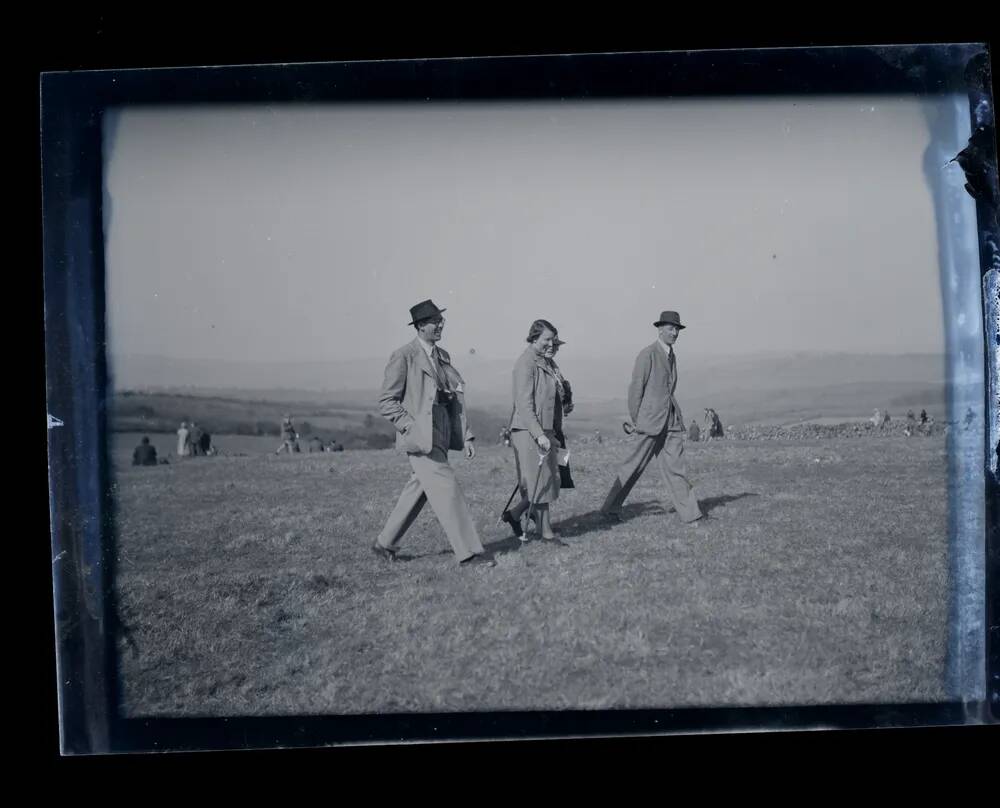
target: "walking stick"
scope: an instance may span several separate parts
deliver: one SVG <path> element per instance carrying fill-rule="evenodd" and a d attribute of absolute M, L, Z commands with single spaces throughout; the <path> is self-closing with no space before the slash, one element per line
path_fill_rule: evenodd
<path fill-rule="evenodd" d="M 548 450 L 544 453 L 539 453 L 539 460 L 536 475 L 536 480 L 533 493 L 529 502 L 529 507 L 526 513 L 527 515 L 524 530 L 527 533 L 526 529 L 531 519 L 532 513 L 535 506 L 535 498 L 536 498 L 541 475 L 540 470 L 548 454 Z"/>
<path fill-rule="evenodd" d="M 496 526 L 500 526 L 503 519 L 503 514 L 508 510 L 511 503 L 515 495 L 519 489 L 519 481 L 515 486 L 506 504 L 502 510 L 501 515 L 497 518 Z"/>
<path fill-rule="evenodd" d="M 508 426 L 501 430 L 502 439 L 505 446 L 511 447 L 511 430 L 510 425 L 512 422 L 515 412 L 516 405 L 512 409 L 509 421 Z M 503 520 L 503 515 L 509 508 L 512 501 L 520 486 L 520 481 L 518 480 L 508 500 L 496 522 L 496 526 L 500 526 Z"/>

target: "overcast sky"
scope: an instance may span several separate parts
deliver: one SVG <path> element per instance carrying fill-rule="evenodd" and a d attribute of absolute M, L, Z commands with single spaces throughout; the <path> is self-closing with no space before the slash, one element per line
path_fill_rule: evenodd
<path fill-rule="evenodd" d="M 914 98 L 842 98 L 219 107 L 126 110 L 106 124 L 106 223 L 110 346 L 113 353 L 220 359 L 311 360 L 381 357 L 413 337 L 408 308 L 428 296 L 448 310 L 443 346 L 492 358 L 516 356 L 532 319 L 549 318 L 578 356 L 632 355 L 656 336 L 651 322 L 662 309 L 676 309 L 688 327 L 677 346 L 691 354 L 739 354 L 763 351 L 941 352 L 944 347 L 934 209 L 921 166 L 930 137 L 919 102 Z"/>

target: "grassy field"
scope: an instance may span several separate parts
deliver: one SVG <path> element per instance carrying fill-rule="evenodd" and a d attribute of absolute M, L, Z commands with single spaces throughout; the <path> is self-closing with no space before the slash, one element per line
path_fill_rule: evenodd
<path fill-rule="evenodd" d="M 576 490 L 566 491 L 552 510 L 561 541 L 520 544 L 494 522 L 512 486 L 513 460 L 509 450 L 484 445 L 472 462 L 451 454 L 484 542 L 497 559 L 496 568 L 459 568 L 429 507 L 411 528 L 399 563 L 384 564 L 368 550 L 409 474 L 405 458 L 391 451 L 202 458 L 153 468 L 129 467 L 131 444 L 121 440 L 114 450 L 118 512 L 118 595 L 126 633 L 119 643 L 124 713 L 129 716 L 270 715 L 371 712 L 913 702 L 944 699 L 947 632 L 947 488 L 944 438 L 688 443 L 687 457 L 700 499 L 713 520 L 700 527 L 684 526 L 659 503 L 660 477 L 651 468 L 626 505 L 624 524 L 605 526 L 596 513 L 628 440 L 572 446 Z"/>

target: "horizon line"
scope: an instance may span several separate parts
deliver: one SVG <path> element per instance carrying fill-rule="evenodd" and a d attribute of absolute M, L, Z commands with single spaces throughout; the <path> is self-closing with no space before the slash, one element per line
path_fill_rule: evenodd
<path fill-rule="evenodd" d="M 922 356 L 947 357 L 947 351 L 915 350 L 896 352 L 883 349 L 869 351 L 853 350 L 807 349 L 792 350 L 784 349 L 764 349 L 755 351 L 733 352 L 699 352 L 695 351 L 692 355 L 697 357 L 731 359 L 771 355 L 806 356 L 889 356 L 893 357 Z M 190 362 L 227 362 L 245 364 L 291 363 L 296 364 L 319 364 L 343 362 L 356 362 L 385 361 L 386 357 L 381 355 L 361 356 L 338 358 L 306 359 L 278 358 L 255 359 L 208 356 L 195 357 L 153 353 L 115 353 L 108 350 L 107 357 L 112 360 L 133 359 L 155 359 Z M 624 354 L 620 353 L 594 354 L 573 357 L 580 359 L 616 359 Z M 506 361 L 511 357 L 480 354 L 476 352 L 475 357 L 489 361 Z M 463 352 L 462 356 L 470 355 Z"/>

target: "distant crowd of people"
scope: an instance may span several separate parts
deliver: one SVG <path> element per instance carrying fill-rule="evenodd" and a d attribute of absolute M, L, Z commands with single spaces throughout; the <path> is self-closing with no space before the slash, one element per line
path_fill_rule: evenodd
<path fill-rule="evenodd" d="M 177 452 L 178 457 L 209 456 L 216 454 L 210 434 L 196 423 L 192 421 L 190 427 L 186 422 L 182 422 L 177 432 L 178 437 Z"/>
<path fill-rule="evenodd" d="M 891 418 L 888 409 L 882 410 L 875 408 L 873 416 L 870 420 L 875 426 L 882 427 L 891 422 Z M 921 409 L 919 416 L 919 424 L 925 425 L 929 423 L 933 423 L 933 418 L 930 417 L 925 409 Z M 916 425 L 918 422 L 918 418 L 911 408 L 906 414 L 906 420 L 908 425 Z"/>
<path fill-rule="evenodd" d="M 279 454 L 285 451 L 292 453 L 300 453 L 299 435 L 290 414 L 286 412 L 281 423 L 281 443 L 274 454 Z M 343 445 L 333 439 L 326 441 L 316 435 L 309 439 L 308 446 L 309 453 L 320 452 L 340 452 L 344 451 Z"/>
<path fill-rule="evenodd" d="M 202 456 L 212 456 L 220 454 L 212 441 L 212 435 L 196 422 L 181 422 L 177 435 L 176 456 L 184 458 Z M 134 450 L 132 464 L 139 466 L 151 466 L 169 463 L 168 459 L 157 455 L 156 448 L 151 444 L 148 436 L 144 436 Z M 286 450 L 290 453 L 301 453 L 299 436 L 290 414 L 285 413 L 280 426 L 282 442 L 275 453 L 279 454 Z M 334 439 L 325 440 L 317 436 L 309 438 L 308 447 L 309 453 L 320 452 L 344 452 L 344 446 Z"/>
<path fill-rule="evenodd" d="M 194 422 L 189 425 L 183 421 L 177 432 L 178 437 L 177 452 L 177 457 L 188 457 L 201 455 L 210 456 L 217 453 L 212 443 L 211 435 Z M 138 446 L 134 449 L 132 464 L 139 466 L 152 466 L 169 463 L 167 458 L 158 457 L 155 447 L 151 444 L 148 436 L 144 436 Z"/>
<path fill-rule="evenodd" d="M 189 424 L 182 421 L 177 432 L 178 440 L 175 454 L 179 457 L 212 456 L 218 453 L 213 445 L 211 435 L 194 421 Z M 151 444 L 148 436 L 144 436 L 139 445 L 133 450 L 133 465 L 150 466 L 169 463 L 168 458 L 158 457 L 155 447 Z"/>
<path fill-rule="evenodd" d="M 343 452 L 344 448 L 342 444 L 332 439 L 326 442 L 317 437 L 310 438 L 308 449 L 309 453 L 320 452 Z"/>
<path fill-rule="evenodd" d="M 687 431 L 687 439 L 692 442 L 707 441 L 723 438 L 726 434 L 721 420 L 718 414 L 714 408 L 704 408 L 703 427 L 699 427 L 697 420 L 693 419 L 689 423 Z"/>
<path fill-rule="evenodd" d="M 211 434 L 196 422 L 183 421 L 177 431 L 176 456 L 182 458 L 205 456 L 212 456 L 220 454 L 213 443 Z M 280 425 L 281 443 L 275 452 L 276 455 L 286 451 L 290 453 L 301 453 L 300 438 L 290 413 L 285 413 Z M 134 450 L 132 465 L 149 466 L 169 463 L 168 459 L 157 455 L 156 448 L 151 444 L 148 436 L 144 436 Z M 323 452 L 343 452 L 346 448 L 334 438 L 327 440 L 313 435 L 308 442 L 308 453 Z"/>
<path fill-rule="evenodd" d="M 933 426 L 934 421 L 933 417 L 929 416 L 926 410 L 922 408 L 918 417 L 911 408 L 906 412 L 906 424 L 903 431 L 906 436 L 910 436 L 916 431 L 925 430 Z M 881 429 L 891 422 L 891 417 L 887 409 L 883 410 L 876 408 L 872 417 L 870 420 L 872 424 Z"/>

